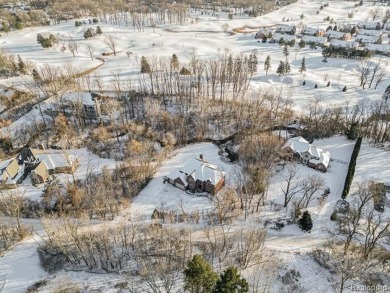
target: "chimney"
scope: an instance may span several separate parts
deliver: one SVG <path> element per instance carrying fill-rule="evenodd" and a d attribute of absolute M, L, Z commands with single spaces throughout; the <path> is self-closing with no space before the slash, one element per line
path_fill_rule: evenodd
<path fill-rule="evenodd" d="M 201 158 L 199 159 L 203 161 L 203 154 L 200 154 L 199 158 Z"/>

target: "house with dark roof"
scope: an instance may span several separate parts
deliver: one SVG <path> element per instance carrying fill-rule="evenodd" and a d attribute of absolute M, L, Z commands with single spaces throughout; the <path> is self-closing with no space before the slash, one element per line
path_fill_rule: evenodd
<path fill-rule="evenodd" d="M 204 160 L 202 156 L 199 158 L 194 158 L 190 160 L 182 167 L 174 171 L 170 174 L 164 178 L 169 183 L 183 190 L 188 190 L 192 192 L 207 192 L 211 194 L 217 193 L 225 184 L 225 173 L 216 165 L 211 164 Z"/>

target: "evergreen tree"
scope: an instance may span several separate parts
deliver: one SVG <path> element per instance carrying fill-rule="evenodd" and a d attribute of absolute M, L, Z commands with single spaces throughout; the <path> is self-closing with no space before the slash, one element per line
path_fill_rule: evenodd
<path fill-rule="evenodd" d="M 33 78 L 36 83 L 42 83 L 43 80 L 42 79 L 40 75 L 36 69 L 33 69 L 32 74 Z"/>
<path fill-rule="evenodd" d="M 287 74 L 291 72 L 291 68 L 289 63 L 287 60 L 286 63 L 284 65 L 284 74 Z"/>
<path fill-rule="evenodd" d="M 151 71 L 150 66 L 148 62 L 144 56 L 142 56 L 141 59 L 141 73 L 150 73 Z"/>
<path fill-rule="evenodd" d="M 257 72 L 258 59 L 257 58 L 256 54 L 253 52 L 254 53 L 250 54 L 248 62 L 249 71 L 251 74 L 252 75 Z"/>
<path fill-rule="evenodd" d="M 306 45 L 305 41 L 302 39 L 301 39 L 299 43 L 299 46 L 301 49 L 305 47 Z"/>
<path fill-rule="evenodd" d="M 280 61 L 280 63 L 277 69 L 276 73 L 280 75 L 278 76 L 284 75 L 285 73 L 285 65 L 283 61 Z"/>
<path fill-rule="evenodd" d="M 342 88 L 342 92 L 346 92 L 347 90 L 347 86 L 344 86 L 343 90 Z"/>
<path fill-rule="evenodd" d="M 42 47 L 45 48 L 52 47 L 53 45 L 52 40 L 49 38 L 44 38 L 42 42 L 41 43 Z"/>
<path fill-rule="evenodd" d="M 286 59 L 286 61 L 289 55 L 289 50 L 287 45 L 285 45 L 283 49 L 283 55 L 284 55 Z"/>
<path fill-rule="evenodd" d="M 268 75 L 268 72 L 271 67 L 271 59 L 269 55 L 266 57 L 265 63 L 264 61 L 264 70 L 266 71 L 266 75 Z"/>
<path fill-rule="evenodd" d="M 214 290 L 213 293 L 244 293 L 249 292 L 249 287 L 248 283 L 245 278 L 241 278 L 241 276 L 235 267 L 228 267 L 220 276 L 220 277 L 217 282 Z"/>
<path fill-rule="evenodd" d="M 301 65 L 299 71 L 301 73 L 305 72 L 306 71 L 305 58 L 304 56 L 301 62 Z"/>
<path fill-rule="evenodd" d="M 202 256 L 198 255 L 194 255 L 194 257 L 188 262 L 187 267 L 184 271 L 184 291 L 192 293 L 212 293 L 218 278 L 217 274 L 213 272 L 213 271 L 210 265 Z"/>
<path fill-rule="evenodd" d="M 37 34 L 37 40 L 38 44 L 42 44 L 43 40 L 44 42 L 44 38 L 41 34 Z"/>
<path fill-rule="evenodd" d="M 18 58 L 18 67 L 19 71 L 23 74 L 26 72 L 26 68 L 25 64 L 19 55 L 17 56 Z"/>
<path fill-rule="evenodd" d="M 347 131 L 347 138 L 351 140 L 353 140 L 357 139 L 358 135 L 358 124 L 359 123 L 356 122 L 352 123 Z"/>
<path fill-rule="evenodd" d="M 92 38 L 93 36 L 93 34 L 90 28 L 88 28 L 84 33 L 84 38 L 87 39 Z"/>
<path fill-rule="evenodd" d="M 21 21 L 16 21 L 15 24 L 15 29 L 19 30 L 23 29 L 23 25 Z"/>
<path fill-rule="evenodd" d="M 10 27 L 9 26 L 6 22 L 2 21 L 2 31 L 3 31 L 8 34 L 9 30 L 10 32 Z"/>
<path fill-rule="evenodd" d="M 97 26 L 96 30 L 96 34 L 99 35 L 103 34 L 102 30 L 101 30 L 100 26 Z"/>
<path fill-rule="evenodd" d="M 302 217 L 299 221 L 299 225 L 302 230 L 306 231 L 310 231 L 312 229 L 313 225 L 311 217 L 309 212 L 307 211 L 305 211 L 302 216 Z"/>
<path fill-rule="evenodd" d="M 179 66 L 179 62 L 178 58 L 176 54 L 173 54 L 170 62 L 171 70 L 178 70 Z"/>
<path fill-rule="evenodd" d="M 190 75 L 191 73 L 191 71 L 184 67 L 182 67 L 182 69 L 180 71 L 180 75 Z"/>

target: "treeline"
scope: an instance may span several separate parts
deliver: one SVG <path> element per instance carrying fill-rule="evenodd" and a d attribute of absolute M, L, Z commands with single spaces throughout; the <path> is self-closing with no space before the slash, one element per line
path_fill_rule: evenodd
<path fill-rule="evenodd" d="M 131 220 L 127 222 L 109 226 L 100 224 L 93 225 L 87 222 L 82 222 L 68 218 L 56 220 L 43 220 L 44 229 L 48 236 L 41 245 L 39 250 L 42 266 L 51 273 L 64 268 L 100 272 L 120 273 L 129 276 L 129 281 L 143 290 L 158 289 L 164 292 L 168 292 L 182 280 L 184 270 L 194 254 L 200 254 L 210 263 L 211 267 L 220 271 L 228 265 L 244 269 L 252 265 L 259 265 L 264 258 L 263 252 L 265 237 L 265 231 L 259 228 L 241 228 L 231 232 L 227 226 L 208 226 L 204 229 L 196 232 L 203 234 L 202 241 L 192 235 L 194 231 L 184 228 L 163 227 L 156 224 L 146 225 L 137 220 Z"/>
<path fill-rule="evenodd" d="M 154 25 L 160 23 L 183 24 L 188 21 L 188 13 L 190 9 L 197 11 L 201 11 L 217 17 L 218 13 L 222 11 L 227 12 L 233 11 L 241 14 L 244 12 L 253 17 L 273 11 L 277 7 L 277 3 L 263 0 L 262 1 L 244 0 L 237 1 L 233 4 L 229 2 L 212 3 L 203 0 L 196 2 L 185 0 L 168 3 L 165 1 L 130 1 L 120 0 L 115 2 L 103 0 L 86 0 L 78 1 L 74 0 L 62 1 L 53 0 L 47 1 L 41 1 L 25 1 L 25 4 L 30 5 L 29 9 L 16 9 L 16 11 L 5 9 L 0 9 L 0 19 L 4 20 L 5 27 L 4 31 L 8 32 L 11 29 L 22 29 L 23 27 L 55 24 L 60 22 L 78 18 L 93 17 L 99 18 L 103 23 L 110 23 L 114 25 L 123 25 L 141 31 L 147 26 Z M 289 0 L 288 3 L 297 2 L 294 0 Z"/>

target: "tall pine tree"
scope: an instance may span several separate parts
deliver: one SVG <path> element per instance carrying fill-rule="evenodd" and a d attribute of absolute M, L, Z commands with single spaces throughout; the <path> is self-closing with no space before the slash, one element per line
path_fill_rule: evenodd
<path fill-rule="evenodd" d="M 141 59 L 141 73 L 150 73 L 151 71 L 150 66 L 148 62 L 144 56 L 142 56 Z"/>
<path fill-rule="evenodd" d="M 299 221 L 299 225 L 302 230 L 306 231 L 310 231 L 312 229 L 313 225 L 311 217 L 309 212 L 307 211 L 305 211 L 302 216 L 302 217 Z"/>
<path fill-rule="evenodd" d="M 219 279 L 217 282 L 214 290 L 213 293 L 245 293 L 249 291 L 249 287 L 248 283 L 245 278 L 242 278 L 237 269 L 238 268 L 233 267 L 229 267 L 221 274 Z"/>
<path fill-rule="evenodd" d="M 171 59 L 170 64 L 171 70 L 178 70 L 179 66 L 179 62 L 178 58 L 176 54 L 173 54 Z"/>
<path fill-rule="evenodd" d="M 279 65 L 276 72 L 280 76 L 285 74 L 285 63 L 282 61 L 280 61 Z"/>
<path fill-rule="evenodd" d="M 283 51 L 283 55 L 284 55 L 287 61 L 289 54 L 289 50 L 287 45 L 288 44 L 284 45 Z"/>
<path fill-rule="evenodd" d="M 214 273 L 210 265 L 202 256 L 198 255 L 194 255 L 194 257 L 188 262 L 187 267 L 184 271 L 184 291 L 192 293 L 212 293 L 214 289 L 216 281 L 217 281 L 218 277 L 216 273 Z"/>
<path fill-rule="evenodd" d="M 305 72 L 306 71 L 305 58 L 304 56 L 301 62 L 301 65 L 299 71 L 301 73 Z"/>
<path fill-rule="evenodd" d="M 265 63 L 264 61 L 264 70 L 266 71 L 266 75 L 268 75 L 268 72 L 271 67 L 271 59 L 269 55 L 266 57 Z"/>

